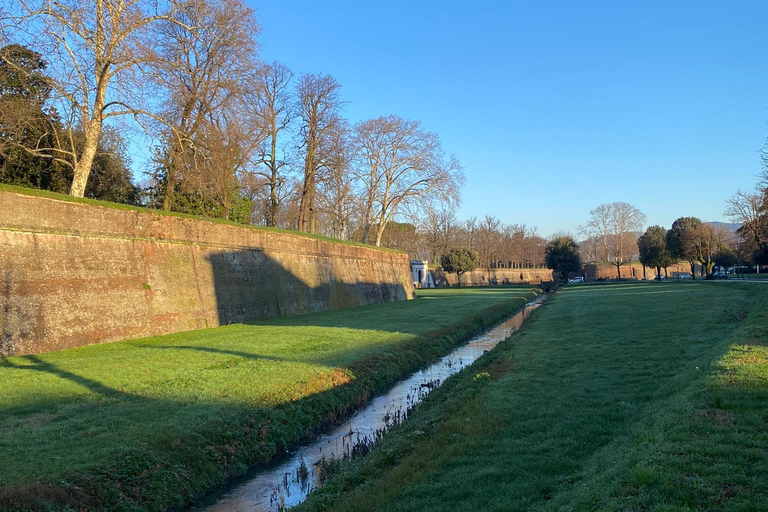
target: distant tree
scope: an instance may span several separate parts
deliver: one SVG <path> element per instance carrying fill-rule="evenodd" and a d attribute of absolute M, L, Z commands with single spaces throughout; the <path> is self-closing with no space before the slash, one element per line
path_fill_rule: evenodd
<path fill-rule="evenodd" d="M 102 131 L 97 150 L 94 160 L 90 177 L 86 186 L 85 195 L 87 197 L 120 203 L 136 205 L 140 200 L 140 192 L 138 187 L 133 183 L 127 144 L 119 132 L 110 127 L 105 127 Z"/>
<path fill-rule="evenodd" d="M 304 149 L 304 169 L 303 184 L 299 205 L 298 230 L 315 234 L 317 230 L 316 196 L 318 175 L 324 159 L 323 148 L 327 147 L 326 139 L 340 121 L 340 112 L 343 104 L 339 96 L 340 84 L 330 75 L 303 74 L 299 77 L 297 110 L 302 120 L 301 143 Z"/>
<path fill-rule="evenodd" d="M 545 260 L 547 268 L 551 269 L 560 275 L 563 281 L 567 281 L 569 273 L 574 272 L 578 272 L 581 268 L 581 262 L 579 254 L 579 246 L 570 235 L 557 235 L 547 242 L 545 250 Z"/>
<path fill-rule="evenodd" d="M 631 258 L 636 246 L 636 237 L 635 233 L 642 230 L 646 217 L 639 209 L 627 203 L 621 202 L 616 202 L 608 204 L 602 204 L 590 212 L 590 217 L 586 225 L 579 229 L 588 238 L 595 238 L 600 241 L 601 246 L 608 259 L 612 259 L 617 271 L 617 277 L 621 278 L 620 267 Z"/>
<path fill-rule="evenodd" d="M 585 225 L 579 227 L 579 232 L 583 239 L 588 240 L 590 245 L 595 246 L 589 250 L 594 254 L 594 260 L 608 262 L 610 259 L 610 248 L 612 236 L 612 206 L 609 204 L 602 204 L 589 212 L 589 219 Z"/>
<path fill-rule="evenodd" d="M 714 260 L 716 265 L 722 268 L 727 268 L 735 266 L 737 262 L 737 256 L 735 252 L 729 247 L 725 247 L 718 251 L 715 255 Z"/>
<path fill-rule="evenodd" d="M 481 266 L 489 271 L 488 277 L 490 278 L 490 270 L 492 263 L 497 257 L 501 244 L 502 234 L 502 222 L 498 219 L 491 215 L 486 215 L 483 219 L 478 222 L 478 227 L 476 237 L 476 245 L 479 257 L 479 262 Z"/>
<path fill-rule="evenodd" d="M 754 192 L 744 192 L 740 190 L 726 202 L 725 214 L 733 221 L 741 225 L 737 231 L 741 244 L 746 251 L 753 254 L 754 260 L 763 260 L 762 256 L 768 256 L 768 194 L 765 189 L 759 189 Z M 759 274 L 759 263 L 756 268 Z"/>
<path fill-rule="evenodd" d="M 461 275 L 466 272 L 470 272 L 477 268 L 480 261 L 476 252 L 465 248 L 459 249 L 453 249 L 449 251 L 440 258 L 440 262 L 442 267 L 445 272 L 456 272 L 458 285 L 461 286 Z"/>
<path fill-rule="evenodd" d="M 340 120 L 328 134 L 324 141 L 321 151 L 322 157 L 321 165 L 318 173 L 316 211 L 323 216 L 327 234 L 333 237 L 341 239 L 349 239 L 351 223 L 357 209 L 358 201 L 357 189 L 354 177 L 350 169 L 352 164 L 352 154 L 351 129 L 346 121 Z"/>
<path fill-rule="evenodd" d="M 459 163 L 455 157 L 446 158 L 437 135 L 424 130 L 420 122 L 401 118 L 397 116 L 387 116 L 360 122 L 355 127 L 355 143 L 360 163 L 358 174 L 363 188 L 361 213 L 364 230 L 363 242 L 367 244 L 372 237 L 380 246 L 382 234 L 394 216 L 423 211 L 427 205 L 439 202 L 449 205 L 457 205 L 460 200 L 460 187 L 465 180 Z"/>
<path fill-rule="evenodd" d="M 248 168 L 253 155 L 263 139 L 261 121 L 253 111 L 250 99 L 255 99 L 260 88 L 256 85 L 257 47 L 255 39 L 258 29 L 252 10 L 240 0 L 187 0 L 183 7 L 174 11 L 170 18 L 175 22 L 159 25 L 156 58 L 152 79 L 167 96 L 159 115 L 155 116 L 164 142 L 155 175 L 154 205 L 170 210 L 229 218 L 231 206 L 239 200 L 238 174 Z"/>
<path fill-rule="evenodd" d="M 692 230 L 692 246 L 698 261 L 702 267 L 702 275 L 708 279 L 712 279 L 716 255 L 722 251 L 729 248 L 723 232 L 715 228 L 708 224 L 701 224 Z"/>
<path fill-rule="evenodd" d="M 477 250 L 478 228 L 478 221 L 477 217 L 472 217 L 465 220 L 463 227 L 463 232 L 465 240 L 465 246 L 471 250 Z"/>
<path fill-rule="evenodd" d="M 697 258 L 697 253 L 694 244 L 694 233 L 697 228 L 702 225 L 702 221 L 695 217 L 680 217 L 674 221 L 670 229 L 667 233 L 667 249 L 673 259 L 688 261 L 692 275 L 695 280 L 695 265 Z"/>
<path fill-rule="evenodd" d="M 657 277 L 661 275 L 661 268 L 665 268 L 671 263 L 672 259 L 667 249 L 666 240 L 667 230 L 660 226 L 655 225 L 647 228 L 644 234 L 638 240 L 639 258 L 641 262 L 645 266 L 656 268 Z"/>
<path fill-rule="evenodd" d="M 424 234 L 424 244 L 430 260 L 431 264 L 437 264 L 439 260 L 439 256 L 447 252 L 450 247 L 455 247 L 458 230 L 457 222 L 454 209 L 444 205 L 438 207 L 430 207 L 426 209 L 421 228 Z"/>
<path fill-rule="evenodd" d="M 262 67 L 256 75 L 256 93 L 253 97 L 253 109 L 261 119 L 261 123 L 264 127 L 266 139 L 259 151 L 259 168 L 256 172 L 265 178 L 269 192 L 267 219 L 267 226 L 278 226 L 280 201 L 280 188 L 284 178 L 282 170 L 286 163 L 286 158 L 279 153 L 282 148 L 281 144 L 282 132 L 288 128 L 294 116 L 293 104 L 295 100 L 291 88 L 293 74 L 289 68 L 277 61 Z"/>
<path fill-rule="evenodd" d="M 414 224 L 397 222 L 392 221 L 383 235 L 380 246 L 397 249 L 407 252 L 412 255 L 415 255 L 418 241 L 418 236 L 416 232 L 416 228 Z"/>

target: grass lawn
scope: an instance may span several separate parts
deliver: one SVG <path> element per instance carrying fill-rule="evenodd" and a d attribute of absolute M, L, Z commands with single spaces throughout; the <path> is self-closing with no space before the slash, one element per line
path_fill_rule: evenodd
<path fill-rule="evenodd" d="M 471 334 L 519 309 L 534 293 L 531 288 L 520 288 L 419 291 L 419 299 L 203 330 L 41 354 L 0 359 L 0 509 L 40 506 L 43 501 L 59 507 L 117 510 L 164 510 L 185 505 L 223 482 L 226 477 L 242 473 L 248 465 L 273 458 L 324 423 L 331 422 L 403 374 L 444 353 Z"/>
<path fill-rule="evenodd" d="M 295 510 L 370 511 L 637 511 L 670 512 L 725 510 L 751 512 L 768 511 L 768 289 L 756 283 L 669 282 L 567 287 L 535 313 L 524 328 L 481 359 L 476 365 L 431 394 L 404 425 L 392 431 L 366 458 L 349 465 L 328 485 Z"/>

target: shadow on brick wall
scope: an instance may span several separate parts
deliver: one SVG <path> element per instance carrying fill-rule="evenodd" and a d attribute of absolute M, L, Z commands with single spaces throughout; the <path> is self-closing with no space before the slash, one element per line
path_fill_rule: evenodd
<path fill-rule="evenodd" d="M 312 280 L 323 282 L 317 286 L 311 286 L 280 263 L 262 251 L 246 250 L 241 251 L 217 253 L 208 257 L 212 270 L 219 324 L 243 323 L 261 319 L 290 316 L 298 314 L 408 299 L 408 294 L 402 283 L 387 282 L 387 276 L 368 276 L 370 281 L 354 282 L 343 282 L 334 277 L 345 274 L 343 269 L 334 271 L 321 260 L 317 261 L 307 274 L 313 276 Z M 348 270 L 347 281 L 351 281 L 360 275 L 360 269 L 352 266 Z M 305 267 L 309 262 L 301 262 Z"/>

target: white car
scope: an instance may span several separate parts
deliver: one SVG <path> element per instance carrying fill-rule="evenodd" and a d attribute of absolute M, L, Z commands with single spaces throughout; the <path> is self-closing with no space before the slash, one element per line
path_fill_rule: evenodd
<path fill-rule="evenodd" d="M 567 282 L 571 283 L 580 283 L 584 282 L 584 277 L 580 276 L 576 276 L 576 277 L 572 278 Z"/>

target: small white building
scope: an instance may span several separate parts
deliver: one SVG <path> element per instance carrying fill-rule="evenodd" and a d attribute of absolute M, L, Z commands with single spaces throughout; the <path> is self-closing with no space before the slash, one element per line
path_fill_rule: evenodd
<path fill-rule="evenodd" d="M 427 261 L 412 260 L 410 263 L 410 267 L 415 288 L 436 288 L 435 283 L 432 275 L 429 271 Z"/>

